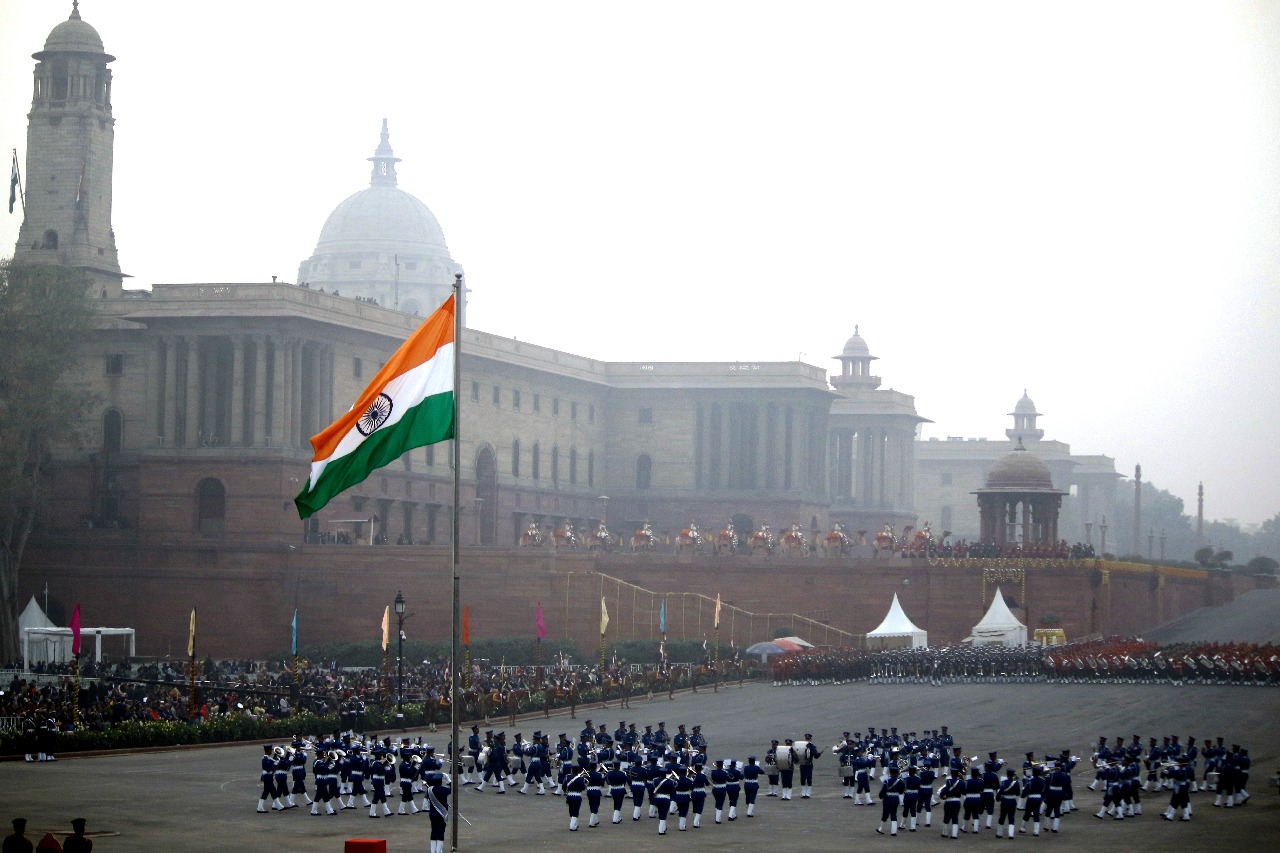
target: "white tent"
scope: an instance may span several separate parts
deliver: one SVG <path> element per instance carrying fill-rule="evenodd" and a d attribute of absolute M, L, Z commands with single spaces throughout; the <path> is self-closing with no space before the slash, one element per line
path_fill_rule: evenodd
<path fill-rule="evenodd" d="M 875 639 L 880 641 L 880 645 L 886 645 L 884 641 L 891 638 L 910 638 L 912 648 L 921 648 L 927 646 L 927 632 L 917 627 L 906 615 L 895 592 L 893 600 L 887 615 L 879 626 L 866 635 L 868 641 Z"/>
<path fill-rule="evenodd" d="M 32 665 L 43 662 L 62 663 L 72 660 L 73 631 L 70 627 L 56 627 L 33 597 L 19 618 L 19 628 L 23 649 L 24 671 L 29 672 Z M 136 636 L 133 628 L 86 627 L 81 630 L 82 648 L 91 638 L 94 642 L 94 660 L 100 663 L 102 659 L 102 637 L 107 636 L 121 636 L 127 638 L 129 658 L 136 656 Z"/>
<path fill-rule="evenodd" d="M 42 634 L 27 641 L 28 629 L 48 629 L 56 627 L 38 603 L 33 594 L 28 604 L 19 617 L 19 635 L 24 638 L 25 654 L 27 665 L 46 662 L 62 662 L 70 659 L 71 638 L 49 634 Z"/>
<path fill-rule="evenodd" d="M 970 637 L 965 640 L 975 645 L 986 645 L 1001 644 L 1007 646 L 1025 646 L 1027 642 L 1027 628 L 1013 615 L 998 587 L 997 587 L 993 600 L 982 620 L 972 629 Z"/>

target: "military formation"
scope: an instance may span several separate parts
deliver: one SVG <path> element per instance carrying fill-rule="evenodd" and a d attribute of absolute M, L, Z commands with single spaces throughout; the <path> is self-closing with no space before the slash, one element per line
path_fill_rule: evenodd
<path fill-rule="evenodd" d="M 568 831 L 610 825 L 654 819 L 658 834 L 702 828 L 705 814 L 717 825 L 755 816 L 759 796 L 790 802 L 798 786 L 800 800 L 813 798 L 815 765 L 830 752 L 845 798 L 855 806 L 881 806 L 876 833 L 892 835 L 932 828 L 936 809 L 942 838 L 990 833 L 999 838 L 1059 833 L 1068 814 L 1079 810 L 1074 772 L 1083 762 L 1068 750 L 1046 755 L 1029 750 L 1021 763 L 1009 763 L 995 751 L 969 756 L 948 729 L 900 733 L 897 727 L 846 732 L 827 750 L 807 732 L 802 739 L 772 740 L 759 757 L 711 759 L 702 726 L 638 725 L 621 720 L 614 731 L 588 720 L 575 736 L 534 731 L 530 738 L 472 726 L 458 766 L 460 783 L 488 796 L 509 794 L 562 797 L 568 810 Z M 449 749 L 442 755 L 420 739 L 366 738 L 349 731 L 316 741 L 297 737 L 289 744 L 264 747 L 261 762 L 262 791 L 256 810 L 265 814 L 309 806 L 311 815 L 335 815 L 344 810 L 366 811 L 371 819 L 427 814 L 431 821 L 432 852 L 441 851 L 449 813 Z M 1192 820 L 1192 794 L 1213 792 L 1213 807 L 1237 808 L 1248 802 L 1249 750 L 1223 740 L 1133 737 L 1099 738 L 1088 759 L 1094 774 L 1086 789 L 1102 796 L 1095 818 L 1121 820 L 1142 817 L 1144 796 L 1169 795 L 1164 820 Z M 306 782 L 310 772 L 315 796 Z"/>

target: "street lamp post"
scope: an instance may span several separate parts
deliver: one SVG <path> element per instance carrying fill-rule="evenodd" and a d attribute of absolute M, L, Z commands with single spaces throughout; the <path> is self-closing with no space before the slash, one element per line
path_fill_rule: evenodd
<path fill-rule="evenodd" d="M 1085 522 L 1086 533 L 1086 537 L 1088 546 L 1092 548 L 1092 536 L 1091 536 L 1093 524 L 1092 522 Z"/>
<path fill-rule="evenodd" d="M 404 725 L 403 702 L 404 691 L 403 668 L 403 647 L 404 635 L 403 626 L 405 618 L 406 601 L 399 590 L 393 604 L 397 619 L 398 636 L 397 657 L 397 722 L 403 731 Z"/>
<path fill-rule="evenodd" d="M 1101 547 L 1102 555 L 1105 559 L 1106 551 L 1106 532 L 1108 527 L 1105 516 L 1103 515 L 1100 523 L 1101 539 Z"/>
<path fill-rule="evenodd" d="M 476 546 L 482 545 L 483 507 L 485 499 L 478 496 L 474 498 L 476 508 Z"/>
<path fill-rule="evenodd" d="M 1155 539 L 1154 528 L 1150 528 L 1148 538 L 1148 559 L 1151 560 L 1154 558 L 1154 541 Z"/>
<path fill-rule="evenodd" d="M 1160 560 L 1163 561 L 1165 557 L 1166 532 L 1163 528 L 1159 537 L 1160 547 Z"/>

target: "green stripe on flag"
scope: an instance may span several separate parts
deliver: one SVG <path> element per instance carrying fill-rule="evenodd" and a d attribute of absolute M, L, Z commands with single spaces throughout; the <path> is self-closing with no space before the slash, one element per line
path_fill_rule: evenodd
<path fill-rule="evenodd" d="M 404 414 L 396 424 L 374 432 L 349 454 L 328 463 L 311 492 L 305 487 L 295 500 L 301 519 L 305 519 L 321 509 L 335 496 L 344 490 L 363 481 L 375 470 L 391 463 L 407 450 L 451 439 L 454 435 L 454 399 L 452 391 L 428 397 Z"/>

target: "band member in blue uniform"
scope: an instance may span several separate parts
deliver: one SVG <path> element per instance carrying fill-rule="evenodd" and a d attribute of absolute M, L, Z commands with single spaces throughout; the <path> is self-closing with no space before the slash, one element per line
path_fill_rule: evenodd
<path fill-rule="evenodd" d="M 444 853 L 445 830 L 451 816 L 449 802 L 450 792 L 448 776 L 439 772 L 430 772 L 424 779 L 426 798 L 424 805 L 430 819 L 429 853 Z"/>
<path fill-rule="evenodd" d="M 997 837 L 1002 830 L 1010 839 L 1014 838 L 1017 806 L 1018 799 L 1021 794 L 1021 786 L 1014 769 L 1007 769 L 1006 778 L 1001 780 L 997 795 L 999 802 L 999 827 L 1006 828 L 997 831 Z"/>
<path fill-rule="evenodd" d="M 414 800 L 414 784 L 418 779 L 421 760 L 409 750 L 402 749 L 400 761 L 398 766 L 401 801 L 397 813 L 401 815 L 407 814 L 417 814 L 419 810 Z M 418 759 L 415 764 L 414 758 Z"/>
<path fill-rule="evenodd" d="M 519 789 L 522 794 L 527 793 L 530 784 L 536 784 L 536 795 L 545 795 L 545 781 L 549 766 L 549 751 L 545 736 L 539 731 L 534 731 L 533 740 L 525 747 L 525 755 L 527 770 L 523 786 Z"/>
<path fill-rule="evenodd" d="M 692 828 L 700 828 L 702 816 L 710 783 L 703 766 L 695 765 L 691 770 L 693 789 L 692 788 L 691 810 L 693 815 Z"/>
<path fill-rule="evenodd" d="M 1004 762 L 995 763 L 995 753 L 991 753 L 992 760 L 983 764 L 982 779 L 981 810 L 985 818 L 985 828 L 992 829 L 996 800 L 996 795 L 1000 785 L 1000 778 L 998 774 L 998 769 Z"/>
<path fill-rule="evenodd" d="M 266 804 L 269 799 L 272 803 L 271 810 L 283 810 L 283 806 L 277 798 L 274 777 L 276 760 L 273 754 L 273 747 L 269 745 L 263 745 L 264 752 L 261 762 L 261 771 L 260 778 L 263 788 L 257 808 L 257 813 L 268 813 Z"/>
<path fill-rule="evenodd" d="M 724 767 L 724 762 L 721 758 L 714 761 L 714 766 L 709 775 L 715 807 L 714 818 L 715 824 L 721 824 L 725 805 L 728 774 Z"/>
<path fill-rule="evenodd" d="M 904 787 L 902 799 L 902 819 L 911 833 L 917 831 L 917 818 L 921 796 L 921 782 L 918 768 L 914 763 L 908 766 L 906 775 L 901 777 Z"/>
<path fill-rule="evenodd" d="M 1192 812 L 1190 799 L 1191 787 L 1194 783 L 1195 773 L 1191 766 L 1190 758 L 1185 754 L 1179 758 L 1176 766 L 1168 768 L 1167 772 L 1172 785 L 1172 791 L 1169 805 L 1162 815 L 1163 819 L 1172 821 L 1176 812 L 1182 810 L 1181 821 L 1191 821 Z"/>
<path fill-rule="evenodd" d="M 965 782 L 964 813 L 963 817 L 964 823 L 963 831 L 970 831 L 976 834 L 980 831 L 980 824 L 982 809 L 982 794 L 984 787 L 981 768 L 976 766 L 970 768 L 970 776 Z"/>
<path fill-rule="evenodd" d="M 737 819 L 737 807 L 743 778 L 743 774 L 738 762 L 730 760 L 726 762 L 725 771 L 728 777 L 726 784 L 726 796 L 728 804 L 727 815 L 728 820 L 733 821 Z"/>
<path fill-rule="evenodd" d="M 1041 814 L 1042 806 L 1048 803 L 1060 816 L 1061 800 L 1061 790 L 1057 791 L 1058 799 L 1056 803 L 1049 799 L 1054 793 L 1048 790 L 1048 781 L 1044 776 L 1044 768 L 1038 764 L 1031 766 L 1031 775 L 1023 784 L 1024 810 L 1019 832 L 1025 833 L 1028 822 L 1032 824 L 1034 836 L 1040 835 Z"/>
<path fill-rule="evenodd" d="M 662 776 L 655 783 L 651 800 L 657 804 L 658 820 L 658 834 L 665 835 L 667 830 L 667 820 L 672 800 L 676 790 L 676 773 L 664 771 Z"/>
<path fill-rule="evenodd" d="M 931 753 L 924 759 L 924 765 L 920 771 L 920 789 L 918 809 L 924 816 L 923 826 L 931 828 L 932 812 L 932 806 L 935 788 L 937 781 L 937 774 L 935 768 L 937 760 Z"/>
<path fill-rule="evenodd" d="M 291 765 L 292 785 L 288 801 L 291 806 L 295 804 L 294 797 L 298 795 L 302 796 L 306 804 L 314 803 L 307 792 L 306 783 L 307 765 L 308 757 L 306 751 L 307 744 L 299 735 L 295 735 L 290 756 Z"/>
<path fill-rule="evenodd" d="M 768 780 L 769 789 L 766 796 L 771 797 L 777 797 L 779 793 L 779 782 L 780 774 L 777 764 L 776 757 L 779 746 L 779 741 L 773 739 L 770 746 L 766 752 L 765 759 L 765 770 Z"/>
<path fill-rule="evenodd" d="M 605 782 L 609 794 L 613 801 L 612 824 L 619 824 L 622 819 L 622 809 L 629 785 L 629 774 L 621 768 L 620 760 L 614 760 L 611 765 L 605 777 Z"/>
<path fill-rule="evenodd" d="M 573 762 L 575 753 L 573 745 L 567 738 L 567 733 L 560 733 L 556 749 L 559 768 L 552 794 L 557 796 L 561 793 L 563 786 L 573 771 Z"/>
<path fill-rule="evenodd" d="M 289 778 L 293 761 L 284 747 L 276 747 L 272 753 L 275 760 L 275 766 L 273 772 L 276 799 L 285 809 L 297 807 L 289 801 Z"/>
<path fill-rule="evenodd" d="M 598 769 L 598 765 L 590 761 L 586 766 L 587 778 L 587 787 L 586 792 L 590 815 L 588 825 L 589 829 L 599 825 L 599 810 L 602 800 L 603 788 L 605 777 Z"/>
<path fill-rule="evenodd" d="M 754 817 L 754 809 L 760 786 L 759 779 L 764 771 L 757 762 L 757 756 L 748 756 L 747 764 L 742 767 L 745 813 L 747 817 Z"/>
<path fill-rule="evenodd" d="M 943 837 L 958 838 L 961 807 L 964 795 L 965 782 L 956 775 L 955 771 L 948 768 L 944 771 L 944 777 L 939 792 L 939 797 L 943 802 Z"/>
<path fill-rule="evenodd" d="M 633 801 L 633 811 L 632 818 L 634 822 L 640 820 L 648 788 L 647 784 L 648 776 L 647 764 L 638 762 L 631 765 L 628 770 L 630 788 Z"/>
<path fill-rule="evenodd" d="M 584 768 L 566 779 L 564 790 L 565 800 L 570 814 L 569 827 L 570 831 L 577 831 L 579 823 L 579 817 L 583 796 L 586 791 L 588 782 L 588 771 Z"/>
<path fill-rule="evenodd" d="M 466 756 L 461 769 L 461 784 L 465 786 L 479 781 L 479 769 L 477 765 L 477 761 L 482 745 L 479 726 L 473 725 L 471 729 L 471 733 L 468 737 Z M 478 777 L 472 780 L 473 773 Z"/>
<path fill-rule="evenodd" d="M 675 781 L 676 787 L 672 801 L 678 813 L 678 831 L 686 831 L 688 817 L 692 800 L 694 770 L 686 765 L 677 768 Z"/>
<path fill-rule="evenodd" d="M 800 783 L 802 790 L 802 799 L 808 799 L 812 796 L 813 776 L 813 763 L 822 755 L 822 751 L 813 743 L 813 737 L 811 733 L 805 733 L 806 746 L 800 752 L 798 756 L 800 768 Z"/>
<path fill-rule="evenodd" d="M 880 834 L 884 834 L 886 827 L 890 830 L 889 834 L 896 836 L 898 831 L 898 814 L 902 796 L 905 792 L 905 785 L 900 776 L 900 772 L 898 766 L 890 766 L 889 771 L 889 776 L 884 782 L 878 796 L 882 803 L 882 815 L 880 824 L 875 831 Z"/>

